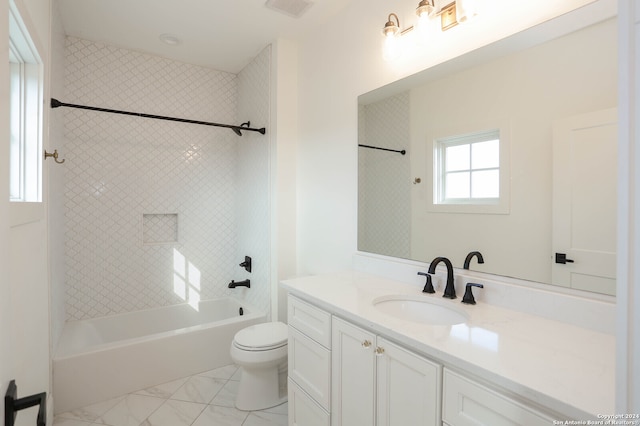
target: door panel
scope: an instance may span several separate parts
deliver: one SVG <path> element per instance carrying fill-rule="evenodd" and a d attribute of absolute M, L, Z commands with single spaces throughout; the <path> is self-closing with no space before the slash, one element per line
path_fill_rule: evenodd
<path fill-rule="evenodd" d="M 617 169 L 617 119 L 616 108 L 572 117 L 556 122 L 554 126 L 553 143 L 553 253 L 564 253 L 569 261 L 563 264 L 552 263 L 552 282 L 557 285 L 606 294 L 615 294 L 616 243 Z"/>

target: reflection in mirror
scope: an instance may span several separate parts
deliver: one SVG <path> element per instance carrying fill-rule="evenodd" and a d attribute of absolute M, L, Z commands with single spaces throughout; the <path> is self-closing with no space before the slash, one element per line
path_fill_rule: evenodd
<path fill-rule="evenodd" d="M 607 294 L 615 294 L 616 95 L 617 70 L 616 22 L 613 18 L 523 50 L 482 60 L 475 51 L 475 66 L 454 70 L 450 63 L 423 71 L 419 79 L 412 77 L 359 96 L 358 144 L 406 151 L 406 155 L 363 147 L 359 148 L 358 250 L 367 252 L 428 262 L 438 256 L 446 256 L 460 269 L 468 252 L 481 251 L 485 264 L 471 263 L 472 270 Z M 458 183 L 446 197 L 445 180 Z M 556 252 L 575 262 L 556 263 Z M 474 147 L 475 143 L 493 140 L 500 142 Z"/>

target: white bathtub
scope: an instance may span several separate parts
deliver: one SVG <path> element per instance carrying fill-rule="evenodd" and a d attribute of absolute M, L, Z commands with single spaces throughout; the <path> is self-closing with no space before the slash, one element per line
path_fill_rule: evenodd
<path fill-rule="evenodd" d="M 56 414 L 131 392 L 233 363 L 228 352 L 235 333 L 246 326 L 267 321 L 265 313 L 257 311 L 250 306 L 230 298 L 200 301 L 198 310 L 187 304 L 178 305 L 67 323 L 63 329 L 53 361 L 53 394 Z M 238 314 L 242 306 L 243 315 Z"/>

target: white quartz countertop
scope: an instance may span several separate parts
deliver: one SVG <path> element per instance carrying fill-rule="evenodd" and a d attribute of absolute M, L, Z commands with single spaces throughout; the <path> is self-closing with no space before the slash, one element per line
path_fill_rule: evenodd
<path fill-rule="evenodd" d="M 487 304 L 466 305 L 461 303 L 462 293 L 455 300 L 443 299 L 441 292 L 425 295 L 420 287 L 361 272 L 350 271 L 340 273 L 305 277 L 283 281 L 282 285 L 293 294 L 345 319 L 356 323 L 440 362 L 446 367 L 455 368 L 489 381 L 519 396 L 570 418 L 584 420 L 615 413 L 615 336 L 577 326 Z M 382 313 L 371 303 L 378 297 L 399 294 L 425 298 L 466 311 L 469 316 L 469 322 L 452 326 L 428 325 L 399 319 Z"/>

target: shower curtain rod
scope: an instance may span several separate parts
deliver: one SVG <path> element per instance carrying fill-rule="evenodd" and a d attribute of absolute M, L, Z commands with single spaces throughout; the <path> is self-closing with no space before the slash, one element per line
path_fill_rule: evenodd
<path fill-rule="evenodd" d="M 407 154 L 406 153 L 406 150 L 397 150 L 386 148 L 379 147 L 368 145 L 360 144 L 357 146 L 362 147 L 373 149 L 386 151 L 399 153 L 403 155 Z"/>
<path fill-rule="evenodd" d="M 117 110 L 111 109 L 101 108 L 82 105 L 66 103 L 60 101 L 52 97 L 51 102 L 51 108 L 67 107 L 119 114 L 135 116 L 146 118 L 159 119 L 163 120 L 195 124 L 219 127 L 228 128 L 234 131 L 238 136 L 242 136 L 241 130 L 257 132 L 264 135 L 267 130 L 264 128 L 250 128 L 250 122 L 243 123 L 240 126 L 223 124 L 211 122 L 199 121 L 179 118 L 156 115 Z"/>

